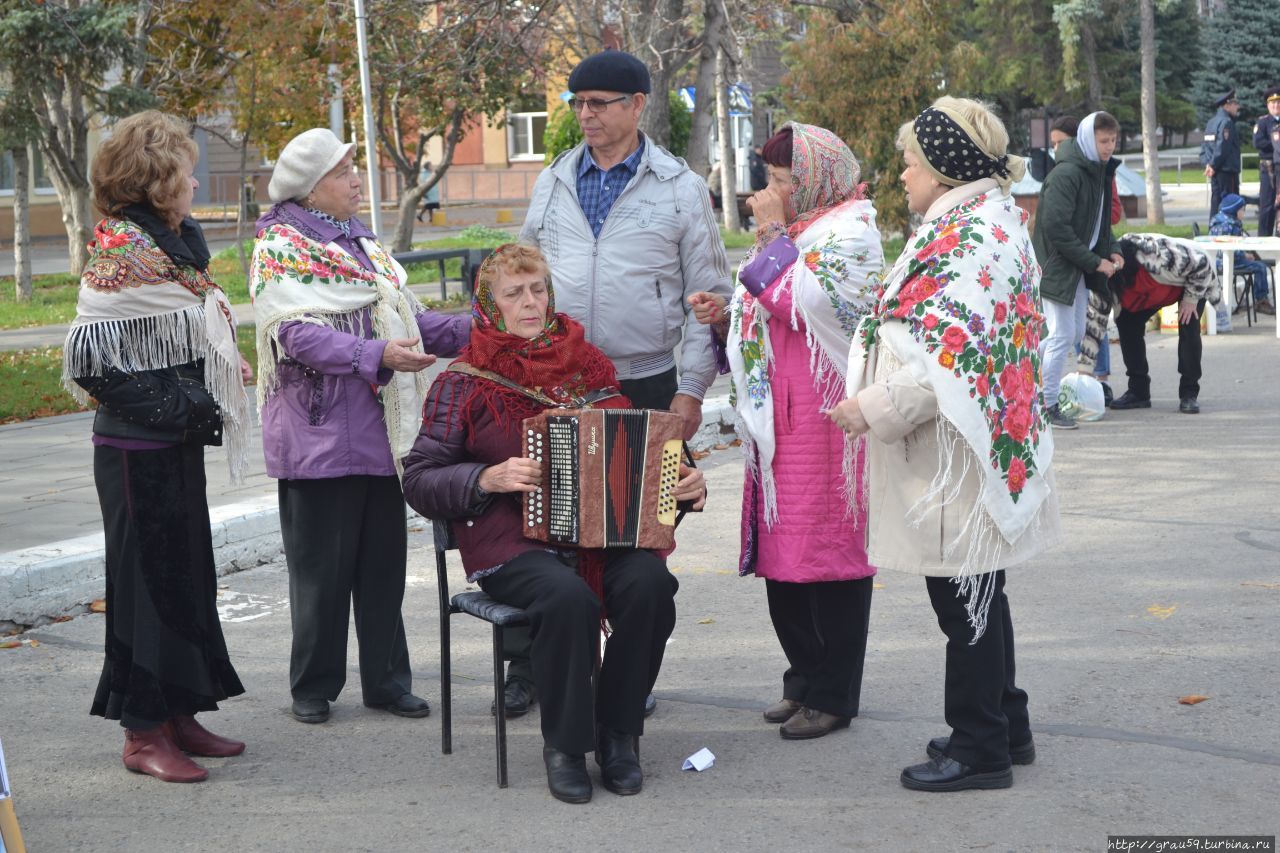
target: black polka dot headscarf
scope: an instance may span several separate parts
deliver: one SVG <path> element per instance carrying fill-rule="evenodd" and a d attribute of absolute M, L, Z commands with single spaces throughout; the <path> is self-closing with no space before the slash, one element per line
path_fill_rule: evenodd
<path fill-rule="evenodd" d="M 949 114 L 941 110 L 931 107 L 925 109 L 914 122 L 913 133 L 929 166 L 951 185 L 968 183 L 992 176 L 1009 177 L 1008 158 L 1005 154 L 995 159 L 981 149 L 966 130 Z"/>

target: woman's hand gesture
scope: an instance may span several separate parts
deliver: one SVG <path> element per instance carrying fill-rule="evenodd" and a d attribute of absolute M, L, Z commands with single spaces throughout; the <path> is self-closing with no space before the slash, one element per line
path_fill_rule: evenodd
<path fill-rule="evenodd" d="M 787 200 L 782 197 L 772 185 L 765 188 L 755 193 L 747 199 L 747 203 L 751 210 L 758 228 L 771 224 L 786 225 L 786 214 Z"/>
<path fill-rule="evenodd" d="M 381 360 L 381 365 L 394 371 L 405 372 L 418 372 L 433 364 L 436 360 L 436 356 L 419 352 L 411 349 L 419 343 L 417 338 L 397 339 L 388 341 Z"/>
<path fill-rule="evenodd" d="M 541 484 L 541 465 L 532 459 L 521 457 L 512 457 L 504 462 L 486 467 L 480 474 L 479 487 L 490 494 L 515 492 L 526 493 L 534 492 Z"/>
<path fill-rule="evenodd" d="M 861 410 L 857 395 L 843 401 L 832 409 L 824 411 L 849 437 L 856 437 L 868 431 L 870 427 Z"/>

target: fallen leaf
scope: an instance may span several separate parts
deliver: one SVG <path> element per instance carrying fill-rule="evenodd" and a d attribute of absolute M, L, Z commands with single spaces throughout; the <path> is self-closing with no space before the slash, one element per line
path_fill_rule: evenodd
<path fill-rule="evenodd" d="M 19 641 L 8 641 L 0 644 L 0 649 L 7 649 L 18 648 L 23 644 Z"/>
<path fill-rule="evenodd" d="M 699 460 L 705 458 L 709 455 L 710 451 L 693 451 L 691 455 L 692 455 L 695 460 Z"/>
<path fill-rule="evenodd" d="M 50 620 L 54 623 L 59 623 L 71 621 L 73 617 L 69 615 L 61 615 Z"/>
<path fill-rule="evenodd" d="M 1205 695 L 1193 694 L 1178 698 L 1178 703 L 1186 705 L 1193 705 L 1198 704 L 1211 698 Z"/>
<path fill-rule="evenodd" d="M 39 641 L 34 639 L 30 639 L 29 643 L 31 647 L 38 647 L 41 645 Z"/>
<path fill-rule="evenodd" d="M 873 583 L 873 590 L 881 590 L 885 588 L 885 585 L 880 583 Z"/>
<path fill-rule="evenodd" d="M 1242 582 L 1240 586 L 1251 587 L 1256 587 L 1268 589 L 1280 589 L 1280 583 L 1256 582 Z"/>
<path fill-rule="evenodd" d="M 89 607 L 90 612 L 97 613 L 106 613 L 106 603 L 104 599 L 98 599 L 92 601 Z"/>
<path fill-rule="evenodd" d="M 737 447 L 741 447 L 742 443 L 741 439 L 735 439 L 730 442 L 730 446 Z"/>
<path fill-rule="evenodd" d="M 697 624 L 712 624 L 716 621 L 712 618 L 708 618 L 704 619 L 698 620 Z"/>
<path fill-rule="evenodd" d="M 726 449 L 730 446 L 727 444 L 720 443 L 713 445 L 712 449 L 717 451 Z"/>
<path fill-rule="evenodd" d="M 1147 608 L 1147 612 L 1156 618 L 1163 620 L 1171 616 L 1177 609 L 1178 605 L 1176 603 L 1166 607 L 1158 604 L 1154 604 Z"/>

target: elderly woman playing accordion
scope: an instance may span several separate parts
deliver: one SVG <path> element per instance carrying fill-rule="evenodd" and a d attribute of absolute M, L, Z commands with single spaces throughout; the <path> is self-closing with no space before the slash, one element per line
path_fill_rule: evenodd
<path fill-rule="evenodd" d="M 548 266 L 538 249 L 509 243 L 497 249 L 480 268 L 473 305 L 474 326 L 470 343 L 448 372 L 438 377 L 428 393 L 420 434 L 405 463 L 404 489 L 409 504 L 427 517 L 450 520 L 468 578 L 495 599 L 529 613 L 534 680 L 542 705 L 541 721 L 549 789 L 555 798 L 572 803 L 588 802 L 593 791 L 583 755 L 593 748 L 605 788 L 623 796 L 640 792 L 644 780 L 632 739 L 642 733 L 644 702 L 659 673 L 666 642 L 674 627 L 676 582 L 658 553 L 636 548 L 562 549 L 524 537 L 521 498 L 543 486 L 539 463 L 522 455 L 522 420 L 556 406 L 626 408 L 610 359 L 585 339 L 582 325 L 555 311 Z M 684 468 L 673 497 L 701 504 L 705 497 L 701 473 Z M 602 603 L 612 629 L 593 698 L 591 675 L 599 643 Z"/>

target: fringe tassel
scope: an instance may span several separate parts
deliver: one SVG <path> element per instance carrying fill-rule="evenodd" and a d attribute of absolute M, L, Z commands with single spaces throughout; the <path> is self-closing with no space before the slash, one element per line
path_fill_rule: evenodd
<path fill-rule="evenodd" d="M 159 315 L 98 322 L 72 326 L 66 339 L 61 380 L 64 387 L 81 405 L 88 406 L 89 396 L 73 379 L 78 376 L 101 376 L 110 368 L 128 372 L 154 370 L 187 363 L 205 357 L 208 349 L 204 304 L 199 303 L 175 312 Z"/>

